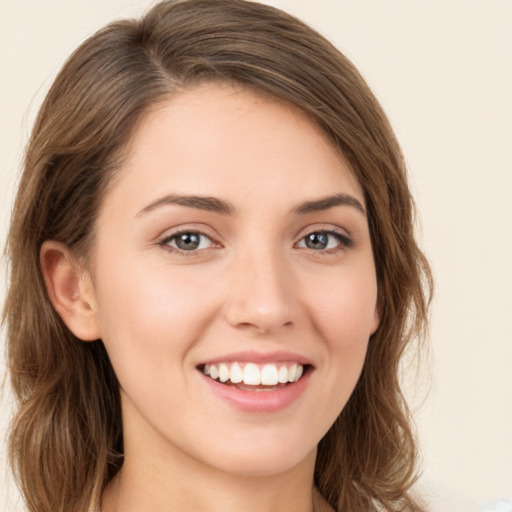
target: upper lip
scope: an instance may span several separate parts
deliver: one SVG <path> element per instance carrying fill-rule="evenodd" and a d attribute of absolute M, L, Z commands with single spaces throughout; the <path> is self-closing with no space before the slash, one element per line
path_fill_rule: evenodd
<path fill-rule="evenodd" d="M 202 366 L 206 364 L 214 364 L 230 362 L 265 364 L 270 363 L 284 363 L 289 362 L 298 363 L 302 365 L 312 365 L 311 360 L 305 356 L 294 352 L 286 351 L 275 351 L 271 352 L 251 351 L 246 350 L 242 351 L 238 351 L 206 359 L 197 366 Z"/>

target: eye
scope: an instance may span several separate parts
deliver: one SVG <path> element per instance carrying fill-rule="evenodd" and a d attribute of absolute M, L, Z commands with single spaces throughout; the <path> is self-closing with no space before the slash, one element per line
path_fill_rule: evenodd
<path fill-rule="evenodd" d="M 160 243 L 160 245 L 172 250 L 187 252 L 196 251 L 206 249 L 214 245 L 213 241 L 205 234 L 195 231 L 182 231 L 184 232 L 175 233 L 164 238 Z"/>
<path fill-rule="evenodd" d="M 301 248 L 305 248 L 317 251 L 326 251 L 339 249 L 349 247 L 353 245 L 352 241 L 348 236 L 332 231 L 316 231 L 308 234 L 300 240 L 297 246 Z"/>

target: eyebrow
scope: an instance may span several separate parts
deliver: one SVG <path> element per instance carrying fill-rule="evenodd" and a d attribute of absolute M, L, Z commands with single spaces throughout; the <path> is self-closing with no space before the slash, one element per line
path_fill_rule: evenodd
<path fill-rule="evenodd" d="M 156 200 L 148 205 L 138 212 L 136 216 L 139 216 L 143 214 L 165 205 L 177 205 L 209 211 L 231 216 L 235 211 L 234 206 L 223 200 L 217 198 L 205 196 L 168 194 Z"/>
<path fill-rule="evenodd" d="M 193 195 L 188 195 L 168 194 L 152 202 L 137 213 L 138 216 L 163 206 L 168 205 L 178 205 L 218 213 L 225 215 L 233 215 L 237 209 L 229 202 L 214 197 Z M 322 211 L 338 206 L 342 205 L 354 207 L 357 210 L 364 216 L 366 216 L 366 210 L 360 201 L 351 195 L 340 193 L 334 195 L 314 200 L 304 202 L 298 205 L 293 211 L 298 214 L 304 214 Z"/>
<path fill-rule="evenodd" d="M 329 196 L 315 200 L 303 202 L 295 209 L 295 213 L 304 214 L 326 210 L 341 205 L 353 207 L 366 217 L 366 211 L 363 205 L 359 200 L 352 196 L 344 193 L 341 193 Z"/>

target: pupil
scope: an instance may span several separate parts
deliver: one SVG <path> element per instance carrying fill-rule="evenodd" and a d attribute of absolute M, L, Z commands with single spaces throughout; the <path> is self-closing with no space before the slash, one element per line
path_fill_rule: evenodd
<path fill-rule="evenodd" d="M 180 249 L 185 250 L 190 250 L 197 249 L 200 243 L 200 236 L 195 233 L 184 233 L 178 236 L 176 240 L 176 244 Z"/>
<path fill-rule="evenodd" d="M 328 242 L 328 236 L 324 233 L 312 233 L 306 237 L 306 247 L 313 249 L 326 249 Z"/>

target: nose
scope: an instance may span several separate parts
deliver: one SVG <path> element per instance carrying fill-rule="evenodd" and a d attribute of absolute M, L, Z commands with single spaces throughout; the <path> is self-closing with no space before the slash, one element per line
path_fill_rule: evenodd
<path fill-rule="evenodd" d="M 240 256 L 231 268 L 230 283 L 227 300 L 224 306 L 224 317 L 231 326 L 249 330 L 264 334 L 272 333 L 282 328 L 289 327 L 295 323 L 297 312 L 296 295 L 294 291 L 294 282 L 292 273 L 286 260 L 278 254 L 269 252 L 264 254 L 260 251 L 244 257 Z"/>

